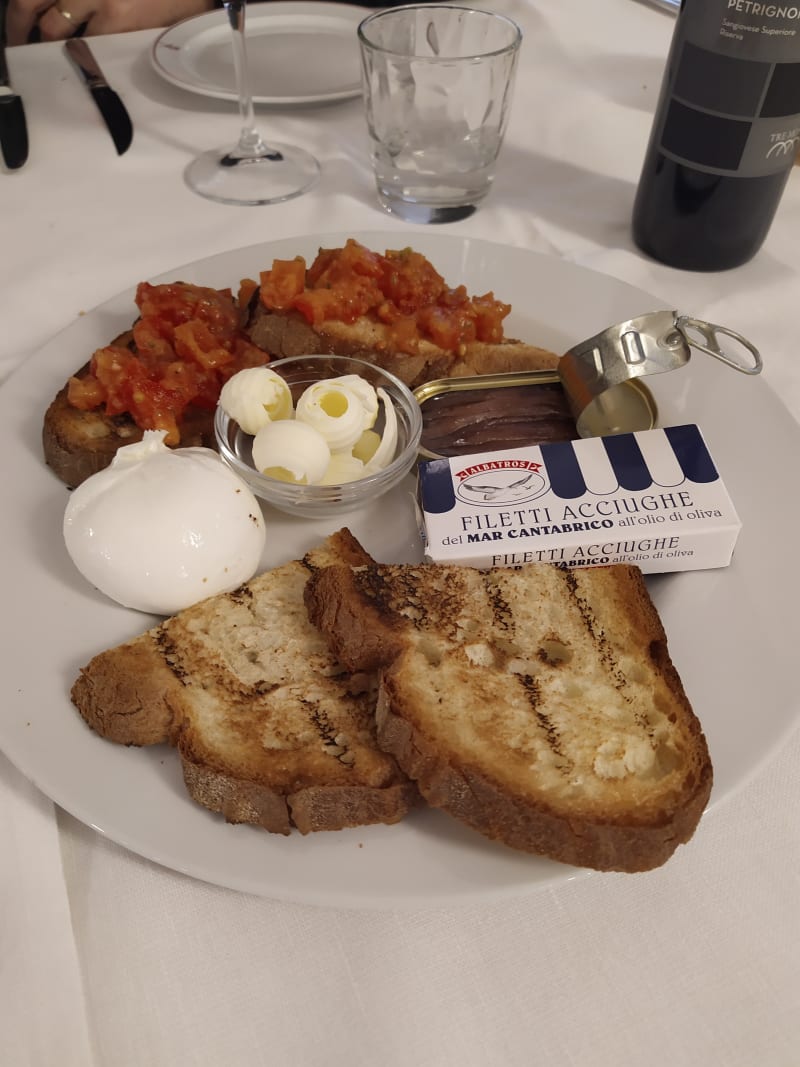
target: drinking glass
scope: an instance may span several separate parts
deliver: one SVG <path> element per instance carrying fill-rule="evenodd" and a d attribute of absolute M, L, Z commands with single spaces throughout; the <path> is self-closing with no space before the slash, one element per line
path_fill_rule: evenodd
<path fill-rule="evenodd" d="M 238 144 L 207 151 L 190 163 L 185 172 L 185 180 L 192 190 L 209 199 L 231 204 L 260 205 L 284 201 L 306 192 L 318 178 L 320 170 L 317 160 L 304 149 L 276 142 L 264 142 L 255 124 L 254 109 L 249 83 L 245 38 L 245 16 L 246 0 L 228 0 L 223 3 L 232 32 L 233 56 L 242 128 Z"/>
<path fill-rule="evenodd" d="M 467 217 L 487 194 L 494 177 L 496 161 L 506 128 L 522 31 L 511 19 L 495 13 L 453 5 L 428 4 L 383 10 L 367 17 L 359 28 L 366 115 L 379 203 L 385 210 L 407 221 L 427 223 L 450 222 Z"/>

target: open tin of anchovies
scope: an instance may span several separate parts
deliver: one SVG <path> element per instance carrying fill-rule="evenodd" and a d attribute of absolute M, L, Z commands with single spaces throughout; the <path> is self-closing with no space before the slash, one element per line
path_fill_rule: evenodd
<path fill-rule="evenodd" d="M 735 331 L 672 311 L 657 311 L 618 323 L 567 350 L 552 370 L 526 371 L 437 380 L 421 384 L 414 392 L 424 417 L 420 453 L 427 458 L 439 458 L 586 437 L 603 436 L 652 429 L 657 423 L 657 403 L 642 378 L 679 369 L 689 362 L 692 348 L 717 359 L 729 367 L 746 374 L 759 374 L 762 368 L 761 356 L 753 344 Z"/>

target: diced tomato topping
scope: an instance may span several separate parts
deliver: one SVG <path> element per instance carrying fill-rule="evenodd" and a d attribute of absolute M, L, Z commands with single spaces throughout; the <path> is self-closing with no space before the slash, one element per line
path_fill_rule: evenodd
<path fill-rule="evenodd" d="M 477 340 L 488 343 L 497 343 L 502 340 L 504 335 L 503 320 L 511 311 L 511 305 L 496 301 L 492 292 L 472 299 L 472 305 L 476 314 Z"/>
<path fill-rule="evenodd" d="M 226 365 L 232 361 L 233 357 L 230 346 L 226 347 L 222 340 L 217 338 L 205 322 L 196 320 L 179 325 L 174 332 L 174 352 L 183 359 L 194 360 L 203 367 L 210 369 Z"/>
<path fill-rule="evenodd" d="M 240 327 L 240 317 L 258 289 L 260 302 L 273 311 L 297 310 L 315 328 L 329 321 L 352 323 L 364 316 L 388 326 L 388 340 L 398 351 L 415 354 L 424 340 L 453 353 L 472 340 L 495 342 L 503 340 L 503 321 L 511 309 L 489 293 L 471 298 L 463 284 L 451 289 L 425 256 L 409 248 L 377 254 L 352 239 L 339 249 L 321 249 L 309 268 L 302 257 L 274 261 L 271 269 L 261 273 L 259 282 L 243 278 L 235 302 L 231 289 L 217 290 L 183 282 L 155 285 L 143 281 L 137 288 L 136 301 L 140 315 L 133 327 L 133 348 L 110 346 L 95 352 L 88 376 L 69 380 L 68 401 L 80 410 L 93 410 L 104 405 L 108 415 L 130 414 L 141 429 L 166 429 L 168 444 L 179 444 L 179 424 L 188 405 L 214 409 L 222 386 L 239 369 L 267 364 L 269 356 L 250 342 Z"/>
<path fill-rule="evenodd" d="M 350 238 L 342 249 L 322 249 L 309 269 L 306 283 L 313 288 L 331 288 L 343 283 L 348 285 L 353 278 L 371 279 L 378 283 L 385 274 L 385 258 Z"/>
<path fill-rule="evenodd" d="M 425 334 L 440 348 L 449 351 L 454 351 L 461 345 L 475 340 L 476 336 L 474 317 L 465 309 L 451 309 L 432 306 L 422 309 L 418 314 L 418 321 Z"/>
<path fill-rule="evenodd" d="M 106 347 L 95 352 L 91 362 L 91 373 L 104 391 L 104 400 L 107 414 L 111 416 L 118 415 L 129 410 L 135 381 L 144 377 L 145 370 L 129 350 L 115 347 Z"/>
<path fill-rule="evenodd" d="M 340 317 L 344 311 L 339 296 L 331 290 L 321 289 L 319 290 L 304 290 L 292 301 L 292 307 L 301 313 L 311 325 L 317 327 L 332 319 L 343 321 Z"/>
<path fill-rule="evenodd" d="M 421 308 L 438 303 L 441 296 L 445 290 L 444 280 L 425 257 L 409 248 L 399 252 L 388 252 L 386 258 L 386 270 L 384 278 L 383 291 L 388 298 L 395 303 L 402 313 L 411 313 Z"/>
<path fill-rule="evenodd" d="M 177 396 L 189 398 L 193 400 L 205 389 L 205 379 L 214 376 L 204 372 L 199 365 L 178 359 L 164 365 L 161 372 L 160 381 L 164 388 Z"/>
<path fill-rule="evenodd" d="M 241 280 L 237 296 L 237 304 L 241 314 L 249 305 L 254 293 L 259 290 L 260 286 L 254 279 L 247 278 Z"/>
<path fill-rule="evenodd" d="M 392 346 L 398 351 L 413 354 L 418 351 L 420 340 L 420 332 L 416 315 L 398 316 L 391 321 L 389 335 Z"/>
<path fill-rule="evenodd" d="M 250 367 L 262 366 L 268 361 L 268 357 L 264 350 L 255 345 L 243 336 L 237 336 L 233 343 L 233 351 L 234 361 L 226 367 L 219 368 L 219 374 L 223 382 L 239 370 Z"/>
<path fill-rule="evenodd" d="M 445 307 L 460 307 L 469 301 L 466 288 L 462 285 L 454 289 L 448 288 L 444 288 L 438 300 L 439 304 Z"/>
<path fill-rule="evenodd" d="M 140 359 L 149 363 L 156 363 L 165 359 L 171 359 L 174 354 L 171 340 L 175 327 L 152 316 L 146 318 L 140 317 L 134 325 L 132 331 L 135 344 Z"/>
<path fill-rule="evenodd" d="M 67 390 L 67 397 L 70 404 L 77 409 L 86 411 L 95 409 L 103 403 L 104 393 L 101 385 L 92 375 L 81 378 L 73 377 L 69 380 Z"/>
<path fill-rule="evenodd" d="M 325 287 L 327 283 L 326 274 L 329 268 L 337 259 L 341 255 L 342 249 L 319 249 L 318 253 L 314 261 L 308 268 L 305 278 L 305 285 L 309 288 Z"/>
<path fill-rule="evenodd" d="M 251 343 L 239 328 L 239 311 L 230 290 L 216 290 L 180 282 L 163 285 L 139 284 L 136 299 L 141 314 L 133 328 L 134 349 L 112 346 L 95 351 L 88 375 L 69 382 L 68 399 L 76 407 L 87 411 L 103 406 L 109 416 L 129 414 L 141 429 L 165 429 L 167 445 L 180 443 L 179 424 L 188 405 L 214 410 L 223 384 L 231 375 L 244 366 L 264 365 L 270 357 Z M 250 295 L 258 286 L 252 281 Z"/>
<path fill-rule="evenodd" d="M 291 308 L 293 299 L 304 291 L 305 285 L 305 276 L 306 270 L 305 261 L 301 256 L 291 260 L 274 260 L 271 270 L 261 272 L 261 298 L 265 305 L 275 310 L 286 310 Z"/>
<path fill-rule="evenodd" d="M 275 261 L 272 270 L 263 272 L 260 297 L 265 307 L 275 311 L 297 310 L 313 327 L 318 328 L 328 321 L 351 323 L 364 316 L 391 327 L 389 335 L 392 344 L 400 351 L 415 353 L 421 341 L 426 340 L 445 350 L 454 351 L 473 340 L 498 341 L 503 339 L 502 322 L 511 307 L 494 300 L 493 293 L 472 299 L 463 285 L 451 289 L 424 255 L 409 248 L 377 254 L 351 239 L 340 249 L 322 249 L 306 271 L 305 260 Z"/>

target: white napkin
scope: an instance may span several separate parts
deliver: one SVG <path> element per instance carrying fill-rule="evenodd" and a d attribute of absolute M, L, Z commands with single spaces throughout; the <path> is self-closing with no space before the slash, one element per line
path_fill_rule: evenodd
<path fill-rule="evenodd" d="M 8 1067 L 51 1067 L 87 1067 L 92 1063 L 82 986 L 64 880 L 53 804 L 19 774 L 0 753 L 0 985 L 5 992 L 0 1011 L 0 1062 Z M 31 997 L 39 1001 L 38 1010 L 31 1011 Z"/>

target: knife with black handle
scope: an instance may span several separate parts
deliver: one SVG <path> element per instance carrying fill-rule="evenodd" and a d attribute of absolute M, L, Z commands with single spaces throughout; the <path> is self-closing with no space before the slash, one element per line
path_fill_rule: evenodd
<path fill-rule="evenodd" d="M 28 139 L 26 119 L 22 100 L 12 87 L 6 61 L 4 32 L 0 28 L 0 94 L 0 148 L 6 167 L 10 170 L 19 169 L 28 159 Z"/>
<path fill-rule="evenodd" d="M 87 43 L 81 38 L 71 38 L 65 44 L 66 51 L 78 68 L 110 132 L 118 154 L 122 155 L 129 148 L 133 138 L 133 130 L 130 117 L 122 101 L 116 92 L 109 87 L 102 72 Z"/>

